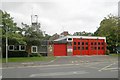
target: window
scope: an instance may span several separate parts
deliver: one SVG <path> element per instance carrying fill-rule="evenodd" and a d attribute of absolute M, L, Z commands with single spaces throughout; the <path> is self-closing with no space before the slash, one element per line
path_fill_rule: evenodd
<path fill-rule="evenodd" d="M 26 47 L 24 45 L 20 45 L 20 49 L 21 51 L 25 51 Z"/>
<path fill-rule="evenodd" d="M 88 47 L 86 47 L 86 50 L 88 50 Z"/>
<path fill-rule="evenodd" d="M 96 45 L 96 42 L 93 44 Z"/>
<path fill-rule="evenodd" d="M 37 46 L 32 46 L 32 50 L 31 48 L 32 52 L 31 50 L 32 53 L 37 53 Z"/>
<path fill-rule="evenodd" d="M 100 47 L 98 47 L 98 50 L 100 50 Z"/>
<path fill-rule="evenodd" d="M 93 42 L 91 42 L 91 45 L 93 45 Z"/>
<path fill-rule="evenodd" d="M 80 45 L 80 42 L 78 42 L 78 45 Z"/>
<path fill-rule="evenodd" d="M 94 47 L 91 47 L 91 50 L 94 50 Z"/>
<path fill-rule="evenodd" d="M 100 42 L 98 42 L 98 45 L 100 45 Z"/>
<path fill-rule="evenodd" d="M 102 42 L 102 45 L 104 45 L 104 42 Z"/>
<path fill-rule="evenodd" d="M 74 46 L 74 50 L 76 50 L 76 46 Z"/>
<path fill-rule="evenodd" d="M 76 45 L 76 42 L 74 42 L 74 45 Z"/>
<path fill-rule="evenodd" d="M 15 46 L 14 45 L 14 50 L 19 50 L 19 45 Z"/>
<path fill-rule="evenodd" d="M 88 42 L 86 42 L 86 45 L 88 45 Z"/>
<path fill-rule="evenodd" d="M 94 47 L 94 50 L 98 49 L 96 48 L 98 47 Z"/>
<path fill-rule="evenodd" d="M 104 50 L 104 47 L 102 47 L 102 50 Z"/>
<path fill-rule="evenodd" d="M 84 50 L 84 47 L 82 47 L 82 50 Z"/>
<path fill-rule="evenodd" d="M 14 45 L 9 45 L 9 48 L 8 46 L 9 51 L 13 51 L 14 49 Z"/>
<path fill-rule="evenodd" d="M 84 45 L 84 42 L 82 42 L 82 45 Z"/>
<path fill-rule="evenodd" d="M 72 40 L 72 38 L 68 38 L 68 40 Z"/>
<path fill-rule="evenodd" d="M 78 47 L 78 50 L 80 50 L 80 47 Z"/>

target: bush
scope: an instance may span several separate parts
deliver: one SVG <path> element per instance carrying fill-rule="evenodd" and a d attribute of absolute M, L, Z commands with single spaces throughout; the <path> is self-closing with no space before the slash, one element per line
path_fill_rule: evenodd
<path fill-rule="evenodd" d="M 110 54 L 110 50 L 106 50 L 106 55 L 109 55 Z"/>
<path fill-rule="evenodd" d="M 43 56 L 38 53 L 32 53 L 28 56 L 33 57 L 40 57 Z"/>
<path fill-rule="evenodd" d="M 27 57 L 28 55 L 29 54 L 25 51 L 8 51 L 8 57 Z M 4 52 L 2 56 L 3 56 L 4 59 L 6 57 L 6 53 Z"/>

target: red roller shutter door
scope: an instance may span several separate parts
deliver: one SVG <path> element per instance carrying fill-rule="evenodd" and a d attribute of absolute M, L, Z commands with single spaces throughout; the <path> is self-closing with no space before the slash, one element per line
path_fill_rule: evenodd
<path fill-rule="evenodd" d="M 80 39 L 74 38 L 73 41 L 73 56 L 76 55 L 89 55 L 89 40 L 87 39 Z"/>
<path fill-rule="evenodd" d="M 67 56 L 67 48 L 66 44 L 54 44 L 54 56 Z"/>

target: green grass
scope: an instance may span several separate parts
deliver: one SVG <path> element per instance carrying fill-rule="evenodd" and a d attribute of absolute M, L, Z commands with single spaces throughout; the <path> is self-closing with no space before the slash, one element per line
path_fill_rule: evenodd
<path fill-rule="evenodd" d="M 108 55 L 111 55 L 109 56 L 120 57 L 120 54 L 112 53 Z"/>
<path fill-rule="evenodd" d="M 54 57 L 19 57 L 17 58 L 8 58 L 8 62 L 29 62 L 42 61 L 47 61 L 54 60 L 56 58 Z M 6 59 L 4 57 L 2 60 L 3 64 L 4 63 Z"/>
<path fill-rule="evenodd" d="M 1 64 L 2 60 L 0 57 L 0 62 Z"/>

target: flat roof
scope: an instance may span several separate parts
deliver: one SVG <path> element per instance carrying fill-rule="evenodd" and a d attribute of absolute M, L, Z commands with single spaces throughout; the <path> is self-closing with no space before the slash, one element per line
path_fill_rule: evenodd
<path fill-rule="evenodd" d="M 54 41 L 54 45 L 55 43 L 59 44 L 63 43 L 67 43 L 67 41 Z"/>
<path fill-rule="evenodd" d="M 63 40 L 69 38 L 76 38 L 89 39 L 102 39 L 106 40 L 106 37 L 102 37 L 94 36 L 66 36 L 59 38 L 53 41 L 58 41 Z"/>

